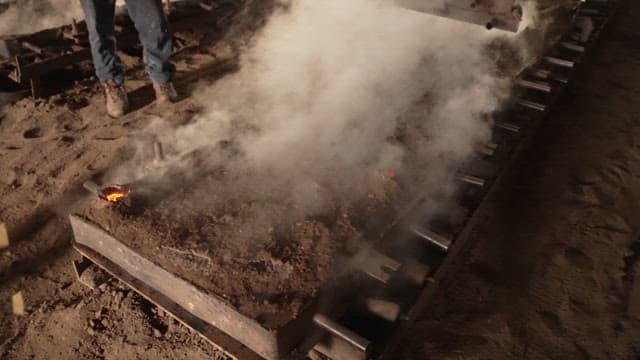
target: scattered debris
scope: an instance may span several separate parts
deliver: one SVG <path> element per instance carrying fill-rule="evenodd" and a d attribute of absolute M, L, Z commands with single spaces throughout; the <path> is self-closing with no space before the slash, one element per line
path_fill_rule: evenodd
<path fill-rule="evenodd" d="M 97 288 L 108 280 L 108 275 L 104 271 L 94 264 L 87 258 L 83 257 L 81 261 L 73 261 L 73 265 L 74 271 L 78 280 L 84 285 L 88 287 L 93 290 L 97 289 Z"/>
<path fill-rule="evenodd" d="M 34 127 L 24 132 L 23 137 L 27 139 L 33 139 L 42 137 L 42 131 L 40 127 Z"/>
<path fill-rule="evenodd" d="M 24 300 L 21 290 L 13 295 L 11 299 L 13 312 L 16 315 L 21 316 L 25 315 L 25 309 Z"/>
<path fill-rule="evenodd" d="M 8 233 L 6 227 L 4 223 L 0 223 L 0 250 L 4 249 L 9 247 L 10 244 L 9 241 Z"/>
<path fill-rule="evenodd" d="M 157 162 L 161 162 L 165 160 L 165 157 L 163 147 L 161 142 L 156 141 L 156 142 L 153 143 L 154 155 L 156 163 Z"/>

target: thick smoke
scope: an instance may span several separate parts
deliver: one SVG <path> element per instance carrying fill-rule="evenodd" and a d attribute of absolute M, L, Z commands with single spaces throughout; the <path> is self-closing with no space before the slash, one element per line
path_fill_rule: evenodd
<path fill-rule="evenodd" d="M 73 20 L 83 20 L 84 16 L 79 0 L 0 0 L 0 35 L 13 35 L 28 34 L 47 29 L 72 23 Z M 116 6 L 120 9 L 124 8 L 125 0 L 116 0 Z M 173 2 L 183 0 L 170 0 Z"/>
<path fill-rule="evenodd" d="M 84 18 L 79 0 L 20 0 L 16 1 L 3 1 L 9 5 L 3 12 L 0 12 L 0 35 L 4 35 L 27 34 L 62 25 L 71 23 L 73 19 L 79 20 Z"/>
<path fill-rule="evenodd" d="M 522 25 L 530 29 L 535 29 L 547 44 L 556 42 L 567 30 L 568 26 L 572 23 L 572 17 L 574 19 L 575 9 L 581 2 L 581 0 L 541 0 L 529 1 L 523 0 L 519 3 L 523 6 L 525 17 Z M 579 16 L 575 24 L 579 27 L 584 27 Z"/>
<path fill-rule="evenodd" d="M 198 169 L 225 167 L 230 181 L 227 188 L 215 191 L 227 197 L 268 196 L 289 203 L 303 215 L 318 213 L 333 199 L 355 200 L 366 196 L 371 175 L 389 169 L 419 180 L 419 184 L 444 182 L 454 168 L 471 155 L 476 144 L 490 139 L 490 128 L 482 116 L 497 108 L 503 96 L 504 82 L 496 75 L 493 64 L 483 54 L 484 47 L 503 33 L 393 7 L 389 2 L 372 0 L 300 0 L 289 3 L 276 13 L 251 47 L 243 54 L 239 72 L 198 95 L 208 110 L 187 126 L 169 130 L 160 124 L 153 128 L 167 149 L 169 169 L 180 167 L 182 172 L 194 171 L 184 161 L 185 156 L 196 151 L 207 160 L 198 162 Z M 126 182 L 142 176 L 136 169 L 119 170 L 114 181 Z M 219 144 L 229 144 L 240 154 L 230 160 L 227 152 L 220 150 Z M 410 146 L 397 139 L 400 128 L 404 138 L 418 139 Z"/>

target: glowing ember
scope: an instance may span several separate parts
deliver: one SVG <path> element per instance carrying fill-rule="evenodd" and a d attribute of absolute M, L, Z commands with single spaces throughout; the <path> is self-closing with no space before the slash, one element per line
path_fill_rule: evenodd
<path fill-rule="evenodd" d="M 110 202 L 116 203 L 120 201 L 128 195 L 128 191 L 126 188 L 118 187 L 109 187 L 102 190 L 103 195 L 102 198 Z"/>
<path fill-rule="evenodd" d="M 390 170 L 386 171 L 385 170 L 384 175 L 385 177 L 391 179 L 395 179 L 397 175 L 394 171 Z"/>

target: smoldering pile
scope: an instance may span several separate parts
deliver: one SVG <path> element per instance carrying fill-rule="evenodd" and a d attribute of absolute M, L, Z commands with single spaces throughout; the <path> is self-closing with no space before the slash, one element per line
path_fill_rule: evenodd
<path fill-rule="evenodd" d="M 418 192 L 430 194 L 446 191 L 456 167 L 473 153 L 476 145 L 489 139 L 491 131 L 485 115 L 498 108 L 509 87 L 482 49 L 505 35 L 392 7 L 387 1 L 354 0 L 347 2 L 302 0 L 280 7 L 241 58 L 240 71 L 212 85 L 199 88 L 197 97 L 206 110 L 178 128 L 157 119 L 135 145 L 132 161 L 108 174 L 105 183 L 136 185 L 136 193 L 147 201 L 134 212 L 112 212 L 89 209 L 83 214 L 129 246 L 204 289 L 227 299 L 244 313 L 258 317 L 265 312 L 272 315 L 287 310 L 292 316 L 334 276 L 336 264 L 342 258 L 354 255 L 398 217 L 399 210 Z M 160 164 L 146 166 L 153 153 L 150 138 L 163 144 L 165 160 Z"/>
<path fill-rule="evenodd" d="M 368 178 L 379 171 L 392 170 L 408 179 L 417 179 L 415 186 L 433 179 L 444 180 L 453 168 L 472 153 L 475 145 L 488 139 L 491 131 L 483 116 L 497 108 L 506 95 L 504 79 L 497 77 L 493 65 L 482 50 L 489 43 L 506 35 L 496 32 L 484 32 L 475 27 L 395 8 L 385 1 L 317 2 L 295 1 L 276 12 L 242 57 L 240 72 L 210 87 L 201 88 L 197 96 L 207 110 L 185 126 L 175 129 L 157 122 L 147 130 L 158 137 L 168 152 L 168 169 L 177 169 L 185 176 L 208 169 L 224 169 L 230 181 L 212 197 L 241 198 L 248 194 L 272 194 L 277 198 L 289 200 L 305 216 L 320 213 L 326 208 L 321 199 L 338 198 L 347 202 L 366 197 Z M 121 182 L 148 176 L 139 172 L 137 162 L 144 157 L 139 153 L 132 166 L 118 169 L 111 176 Z M 230 158 L 220 145 L 231 145 L 236 155 Z M 185 155 L 198 153 L 196 164 L 185 160 Z M 207 203 L 207 199 L 190 199 L 195 203 Z M 161 170 L 155 178 L 167 179 Z M 417 163 L 429 168 L 417 168 Z"/>

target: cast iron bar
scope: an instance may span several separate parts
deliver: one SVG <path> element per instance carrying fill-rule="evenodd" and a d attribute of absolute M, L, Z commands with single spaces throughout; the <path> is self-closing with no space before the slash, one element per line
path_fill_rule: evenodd
<path fill-rule="evenodd" d="M 314 323 L 325 330 L 342 339 L 362 351 L 367 352 L 369 348 L 370 341 L 349 329 L 337 323 L 330 319 L 326 316 L 322 314 L 316 314 L 313 318 Z"/>

